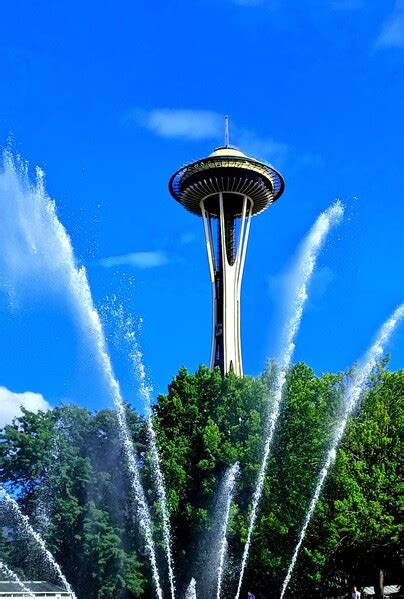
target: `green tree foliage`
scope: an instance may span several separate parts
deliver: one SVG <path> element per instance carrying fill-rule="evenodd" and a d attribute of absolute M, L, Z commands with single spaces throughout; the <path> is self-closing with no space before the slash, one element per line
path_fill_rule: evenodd
<path fill-rule="evenodd" d="M 23 415 L 5 428 L 2 438 L 0 459 L 1 477 L 11 493 L 18 498 L 23 512 L 29 515 L 34 526 L 43 536 L 66 576 L 70 580 L 80 596 L 91 598 L 118 597 L 139 597 L 145 589 L 145 577 L 136 547 L 138 534 L 133 522 L 133 509 L 117 432 L 115 414 L 107 410 L 94 414 L 75 406 L 67 406 L 43 413 L 33 414 L 23 409 Z M 12 538 L 10 564 L 23 573 L 25 578 L 35 578 L 52 574 L 44 569 L 33 543 L 20 535 L 16 519 L 3 507 L 1 515 L 2 523 L 10 528 Z M 132 413 L 130 420 L 136 438 L 141 421 Z"/>
<path fill-rule="evenodd" d="M 80 598 L 151 597 L 150 572 L 137 526 L 113 411 L 105 410 L 95 414 L 72 405 L 37 414 L 26 412 L 3 431 L 0 455 L 0 476 L 47 541 Z M 208 564 L 217 553 L 214 532 L 222 522 L 215 521 L 215 497 L 226 469 L 237 461 L 241 465 L 229 531 L 229 564 L 223 596 L 233 597 L 238 568 L 246 536 L 251 499 L 262 455 L 266 418 L 272 402 L 271 389 L 277 366 L 270 364 L 262 377 L 240 379 L 231 374 L 222 379 L 220 372 L 201 367 L 192 375 L 182 368 L 168 388 L 168 393 L 159 397 L 153 411 L 171 514 L 178 587 L 183 590 L 193 575 L 208 581 L 199 596 L 212 595 L 212 577 L 207 575 Z M 374 584 L 386 576 L 387 582 L 397 582 L 400 547 L 400 458 L 402 450 L 404 371 L 393 373 L 381 367 L 371 380 L 360 409 L 349 421 L 347 430 L 305 539 L 289 590 L 289 598 L 329 596 L 353 583 Z M 244 592 L 251 586 L 258 597 L 278 597 L 334 428 L 341 417 L 344 374 L 318 376 L 305 364 L 295 364 L 288 373 L 281 412 L 276 431 L 246 573 Z M 160 511 L 152 479 L 151 462 L 146 446 L 147 436 L 143 420 L 128 408 L 128 416 L 149 501 L 155 521 L 162 580 L 167 586 L 167 577 L 162 554 Z M 5 531 L 13 531 L 12 542 L 0 538 L 0 554 L 25 577 L 34 577 L 44 570 L 28 540 L 17 534 L 15 525 L 3 504 L 0 516 Z"/>
<path fill-rule="evenodd" d="M 109 515 L 107 511 L 96 508 L 95 504 L 92 500 L 87 506 L 87 512 L 84 520 L 83 533 L 83 546 L 84 552 L 83 556 L 86 562 L 93 564 L 91 586 L 98 589 L 98 597 L 112 597 L 120 595 L 126 588 L 135 596 L 140 596 L 145 588 L 143 578 L 138 576 L 139 565 L 134 554 L 129 555 L 124 551 L 121 541 L 121 532 L 112 526 Z"/>
<path fill-rule="evenodd" d="M 257 477 L 263 448 L 263 434 L 266 415 L 271 406 L 271 383 L 275 368 L 272 364 L 266 374 L 258 379 L 246 378 L 240 379 L 231 374 L 223 380 L 218 371 L 212 372 L 202 367 L 193 376 L 182 370 L 170 386 L 168 395 L 160 397 L 156 410 L 165 470 L 169 488 L 173 516 L 174 530 L 186 528 L 187 536 L 182 532 L 176 543 L 175 553 L 184 581 L 197 552 L 196 540 L 210 525 L 209 510 L 212 506 L 214 494 L 226 468 L 238 461 L 241 467 L 231 541 L 231 554 L 240 556 L 247 535 L 249 506 Z M 279 593 L 279 582 L 291 554 L 294 537 L 298 524 L 303 517 L 312 487 L 313 477 L 324 453 L 329 429 L 338 410 L 339 377 L 327 375 L 319 379 L 307 366 L 300 364 L 292 369 L 288 378 L 285 399 L 267 475 L 246 578 L 257 589 L 273 588 L 275 593 Z"/>
<path fill-rule="evenodd" d="M 275 368 L 272 363 L 263 377 L 239 379 L 231 374 L 223 380 L 217 371 L 211 372 L 202 367 L 193 375 L 182 369 L 170 386 L 168 394 L 160 397 L 155 410 L 176 535 L 174 550 L 183 584 L 191 576 L 200 574 L 196 558 L 202 549 L 195 543 L 198 537 L 203 537 L 210 525 L 214 494 L 225 469 L 236 461 L 240 463 L 241 471 L 230 533 L 230 553 L 234 556 L 233 569 L 229 573 L 229 598 L 237 577 L 237 568 L 247 532 L 249 507 L 262 453 L 265 415 L 271 406 L 271 383 Z M 322 596 L 327 589 L 346 589 L 354 581 L 372 583 L 369 562 L 377 573 L 399 553 L 399 473 L 400 433 L 402 422 L 403 373 L 380 371 L 375 377 L 358 414 L 351 420 L 336 463 L 332 469 L 326 491 L 303 547 L 289 597 Z M 319 377 L 305 364 L 297 364 L 289 372 L 282 407 L 271 454 L 245 580 L 245 591 L 252 586 L 260 597 L 277 597 L 290 560 L 334 429 L 341 415 L 344 376 L 325 374 Z"/>
<path fill-rule="evenodd" d="M 301 561 L 301 570 L 306 569 L 308 577 L 314 582 L 326 577 L 330 582 L 330 586 L 341 580 L 348 582 L 356 581 L 370 583 L 377 589 L 377 597 L 383 598 L 382 584 L 386 573 L 396 584 L 400 577 L 401 556 L 403 551 L 402 534 L 402 480 L 404 371 L 394 372 L 380 371 L 373 381 L 356 416 L 350 421 L 332 472 L 318 506 L 315 520 L 311 529 L 304 557 Z"/>

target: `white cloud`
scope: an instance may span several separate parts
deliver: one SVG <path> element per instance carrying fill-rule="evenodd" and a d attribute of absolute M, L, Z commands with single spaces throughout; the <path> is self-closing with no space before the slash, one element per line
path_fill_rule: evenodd
<path fill-rule="evenodd" d="M 144 269 L 152 268 L 164 265 L 168 263 L 168 258 L 164 253 L 156 251 L 151 252 L 135 252 L 117 256 L 113 256 L 105 258 L 99 261 L 100 265 L 109 268 L 109 267 L 124 266 L 132 266 Z"/>
<path fill-rule="evenodd" d="M 223 139 L 224 133 L 224 116 L 214 111 L 185 109 L 181 110 L 173 109 L 154 109 L 150 111 L 135 111 L 134 116 L 136 122 L 141 126 L 146 128 L 155 134 L 163 137 L 182 138 L 194 141 L 202 139 L 215 139 L 218 145 Z M 237 147 L 248 154 L 273 162 L 281 163 L 287 154 L 288 148 L 285 143 L 279 142 L 270 137 L 261 137 L 251 130 L 246 128 L 235 126 L 230 122 L 230 143 L 235 142 Z"/>
<path fill-rule="evenodd" d="M 0 428 L 11 422 L 13 418 L 21 415 L 21 406 L 32 412 L 46 411 L 52 408 L 44 398 L 42 394 L 36 393 L 29 391 L 21 393 L 16 393 L 11 391 L 5 387 L 0 386 Z"/>
<path fill-rule="evenodd" d="M 197 236 L 192 232 L 189 232 L 182 234 L 179 240 L 179 243 L 182 245 L 188 245 L 193 243 L 197 238 Z"/>
<path fill-rule="evenodd" d="M 212 111 L 206 110 L 158 108 L 149 111 L 141 110 L 137 110 L 131 115 L 137 123 L 156 134 L 162 137 L 173 138 L 180 138 L 194 140 L 218 138 L 224 127 L 224 116 Z"/>
<path fill-rule="evenodd" d="M 404 49 L 404 0 L 396 0 L 395 6 L 393 12 L 384 24 L 381 32 L 376 42 L 376 47 L 395 47 Z"/>

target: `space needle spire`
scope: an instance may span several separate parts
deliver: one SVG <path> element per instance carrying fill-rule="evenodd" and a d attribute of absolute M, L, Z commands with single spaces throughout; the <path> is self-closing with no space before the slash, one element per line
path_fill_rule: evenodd
<path fill-rule="evenodd" d="M 230 144 L 229 143 L 229 119 L 228 115 L 225 115 L 225 147 L 228 148 Z"/>
<path fill-rule="evenodd" d="M 171 195 L 189 211 L 203 218 L 204 229 L 212 288 L 213 309 L 212 324 L 212 340 L 210 364 L 211 368 L 219 367 L 223 375 L 231 371 L 239 376 L 243 376 L 240 323 L 240 300 L 242 279 L 252 216 L 258 215 L 281 196 L 284 190 L 284 181 L 280 173 L 271 166 L 246 155 L 229 143 L 229 118 L 225 115 L 225 145 L 217 149 L 207 157 L 184 166 L 171 177 L 169 187 Z"/>

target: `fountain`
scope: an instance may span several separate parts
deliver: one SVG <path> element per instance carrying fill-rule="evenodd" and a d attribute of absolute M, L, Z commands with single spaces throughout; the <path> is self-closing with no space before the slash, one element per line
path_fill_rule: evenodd
<path fill-rule="evenodd" d="M 197 599 L 196 586 L 196 582 L 194 578 L 192 578 L 188 587 L 185 595 L 185 599 Z"/>
<path fill-rule="evenodd" d="M 6 153 L 4 161 L 4 173 L 2 177 L 2 198 L 6 203 L 6 216 L 5 223 L 12 227 L 12 232 L 4 230 L 7 251 L 2 258 L 8 261 L 9 270 L 15 284 L 18 277 L 25 274 L 24 255 L 27 254 L 34 262 L 38 259 L 42 269 L 46 269 L 54 278 L 58 277 L 60 285 L 68 293 L 81 321 L 95 348 L 98 359 L 115 404 L 120 436 L 126 459 L 133 493 L 137 509 L 139 525 L 143 533 L 150 562 L 157 596 L 162 599 L 162 592 L 156 558 L 150 514 L 141 482 L 132 441 L 126 419 L 125 406 L 118 381 L 115 377 L 107 348 L 101 320 L 94 305 L 85 269 L 77 267 L 71 242 L 63 226 L 57 217 L 55 205 L 46 194 L 43 179 L 43 173 L 38 169 L 36 185 L 32 186 L 28 178 L 26 167 L 18 170 L 11 156 Z M 12 250 L 15 245 L 15 229 L 23 255 L 17 255 L 17 261 Z"/>
<path fill-rule="evenodd" d="M 144 368 L 142 368 L 141 389 L 141 393 L 145 400 L 145 408 L 148 436 L 150 450 L 152 458 L 154 478 L 160 504 L 161 508 L 164 540 L 168 569 L 170 589 L 172 599 L 175 599 L 175 582 L 172 553 L 171 548 L 172 545 L 169 513 L 164 481 L 157 442 L 156 435 L 153 424 L 153 419 L 150 400 L 152 388 L 145 385 L 144 380 Z"/>
<path fill-rule="evenodd" d="M 219 560 L 217 578 L 217 585 L 216 598 L 220 599 L 225 568 L 225 561 L 227 550 L 227 533 L 229 521 L 231 505 L 233 499 L 236 480 L 240 470 L 238 462 L 228 469 L 225 476 L 223 488 L 223 499 L 222 503 L 219 496 L 219 505 L 222 505 L 222 510 L 219 511 L 222 521 L 222 525 L 220 530 L 219 549 Z"/>
<path fill-rule="evenodd" d="M 0 561 L 0 571 L 12 581 L 18 584 L 22 591 L 31 597 L 35 597 L 35 596 L 29 588 L 25 586 L 25 585 L 20 579 L 4 562 Z"/>
<path fill-rule="evenodd" d="M 125 315 L 123 305 L 115 306 L 115 301 L 112 304 L 106 308 L 107 313 L 111 314 L 116 324 L 117 329 L 120 332 L 127 347 L 134 373 L 139 385 L 139 393 L 143 401 L 143 406 L 146 418 L 148 442 L 153 466 L 152 476 L 156 489 L 161 511 L 161 518 L 162 522 L 164 546 L 166 554 L 171 597 L 174 599 L 175 595 L 175 579 L 172 554 L 171 549 L 172 545 L 168 504 L 166 494 L 164 477 L 162 471 L 156 434 L 154 428 L 151 401 L 153 390 L 153 386 L 147 383 L 146 370 L 143 362 L 143 358 L 136 335 L 134 323 L 132 317 Z"/>
<path fill-rule="evenodd" d="M 404 319 L 404 304 L 401 304 L 394 312 L 384 324 L 380 330 L 375 341 L 366 354 L 362 363 L 348 385 L 344 394 L 343 401 L 344 409 L 342 418 L 333 434 L 332 441 L 319 476 L 315 491 L 310 503 L 308 511 L 298 539 L 287 574 L 282 587 L 280 599 L 283 599 L 291 578 L 297 559 L 302 544 L 309 524 L 330 468 L 336 457 L 337 449 L 342 438 L 347 424 L 348 419 L 357 406 L 363 392 L 366 383 L 377 363 L 384 353 L 384 349 L 400 320 Z"/>
<path fill-rule="evenodd" d="M 262 494 L 269 455 L 277 421 L 279 416 L 283 390 L 287 373 L 291 363 L 295 346 L 295 340 L 303 313 L 304 306 L 308 296 L 308 285 L 314 270 L 317 258 L 327 235 L 331 227 L 339 222 L 343 215 L 343 205 L 338 201 L 320 215 L 309 234 L 301 249 L 294 278 L 290 315 L 287 321 L 284 333 L 283 348 L 279 361 L 279 366 L 272 393 L 273 397 L 273 406 L 268 416 L 264 434 L 265 442 L 263 456 L 253 496 L 249 525 L 241 565 L 236 597 L 238 599 L 240 595 L 244 573 L 246 566 L 259 503 Z"/>
<path fill-rule="evenodd" d="M 4 250 L 0 256 L 12 287 L 16 286 L 32 272 L 46 274 L 66 292 L 93 347 L 115 405 L 120 440 L 124 450 L 131 488 L 136 505 L 139 527 L 142 533 L 150 565 L 155 593 L 159 599 L 163 599 L 163 587 L 157 560 L 152 518 L 141 479 L 138 462 L 126 418 L 125 406 L 120 386 L 114 372 L 99 314 L 95 307 L 85 269 L 77 266 L 70 238 L 57 216 L 55 205 L 46 194 L 42 172 L 38 169 L 36 185 L 30 183 L 26 166 L 17 163 L 6 153 L 4 160 L 4 171 L 0 175 L 0 196 L 4 218 L 0 218 L 0 231 Z M 344 208 L 338 200 L 317 219 L 300 250 L 291 292 L 290 311 L 284 333 L 283 344 L 265 421 L 262 458 L 251 502 L 247 532 L 239 570 L 236 595 L 239 599 L 264 485 L 267 467 L 280 410 L 286 378 L 292 362 L 296 339 L 308 294 L 308 287 L 315 268 L 317 259 L 329 232 L 342 219 Z M 285 595 L 297 558 L 318 499 L 349 418 L 359 401 L 363 388 L 384 348 L 399 321 L 404 318 L 403 304 L 394 313 L 383 327 L 345 392 L 343 416 L 334 433 L 281 591 L 281 599 Z M 153 476 L 160 508 L 171 599 L 177 597 L 172 549 L 172 538 L 168 505 L 162 468 L 151 406 L 152 388 L 147 382 L 143 360 L 133 331 L 127 331 L 132 345 L 130 354 L 139 383 L 139 391 L 144 403 L 149 448 L 153 467 Z M 217 599 L 223 596 L 229 518 L 239 466 L 235 463 L 225 474 L 220 514 L 221 522 L 215 570 L 217 581 L 215 594 Z M 24 530 L 35 540 L 43 555 L 74 599 L 74 592 L 41 537 L 33 528 L 13 497 L 2 487 L 2 499 L 12 509 Z M 33 596 L 20 579 L 1 561 L 0 568 L 26 592 Z M 185 593 L 185 599 L 196 599 L 199 582 L 193 577 Z"/>
<path fill-rule="evenodd" d="M 27 516 L 21 512 L 18 504 L 12 496 L 8 493 L 4 487 L 0 486 L 0 496 L 10 508 L 17 518 L 22 528 L 38 545 L 44 558 L 55 572 L 59 579 L 60 579 L 66 590 L 71 595 L 73 599 L 76 599 L 75 595 L 70 585 L 63 574 L 59 565 L 49 550 L 48 550 L 44 541 L 41 537 L 32 527 Z"/>

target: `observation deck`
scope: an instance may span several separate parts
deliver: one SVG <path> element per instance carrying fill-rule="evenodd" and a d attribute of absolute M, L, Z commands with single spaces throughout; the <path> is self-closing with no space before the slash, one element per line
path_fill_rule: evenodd
<path fill-rule="evenodd" d="M 189 211 L 195 215 L 202 216 L 201 201 L 205 200 L 205 208 L 214 216 L 219 216 L 218 193 L 224 193 L 226 198 L 226 210 L 231 212 L 235 219 L 241 215 L 242 207 L 241 197 L 245 196 L 249 197 L 252 203 L 252 215 L 258 215 L 282 195 L 285 186 L 283 178 L 278 171 L 268 164 L 261 162 L 246 155 L 236 148 L 228 146 L 218 148 L 206 158 L 194 162 L 179 169 L 170 179 L 169 188 L 171 195 Z"/>

